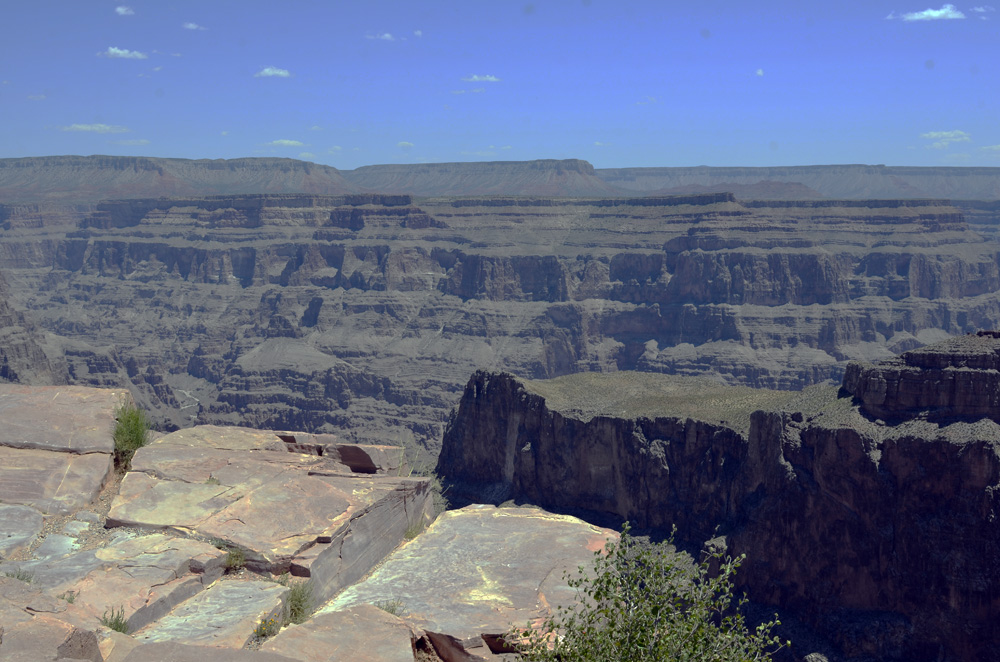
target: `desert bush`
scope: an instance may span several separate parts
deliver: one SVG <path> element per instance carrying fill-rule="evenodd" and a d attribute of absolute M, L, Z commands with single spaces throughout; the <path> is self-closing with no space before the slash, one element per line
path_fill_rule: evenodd
<path fill-rule="evenodd" d="M 113 438 L 115 446 L 114 457 L 116 469 L 123 472 L 129 469 L 132 458 L 137 450 L 148 443 L 149 433 L 151 422 L 147 415 L 132 402 L 128 400 L 121 403 L 115 412 L 116 422 L 113 432 Z"/>
<path fill-rule="evenodd" d="M 106 609 L 100 620 L 101 624 L 111 629 L 127 635 L 131 632 L 127 620 L 124 616 L 124 608 L 122 605 L 118 611 L 113 608 Z"/>
<path fill-rule="evenodd" d="M 279 619 L 273 617 L 262 619 L 253 632 L 254 637 L 258 640 L 263 640 L 277 634 L 280 630 L 282 625 Z"/>
<path fill-rule="evenodd" d="M 34 574 L 32 572 L 23 570 L 20 568 L 15 568 L 14 570 L 3 572 L 4 576 L 28 583 L 32 582 L 34 578 Z"/>
<path fill-rule="evenodd" d="M 707 662 L 753 662 L 767 660 L 782 644 L 771 632 L 779 623 L 776 619 L 749 630 L 741 611 L 746 601 L 742 596 L 734 600 L 732 578 L 744 558 L 733 559 L 718 552 L 708 555 L 700 564 L 684 563 L 684 556 L 673 551 L 669 543 L 646 544 L 631 537 L 627 523 L 618 542 L 609 542 L 604 552 L 595 553 L 592 570 L 579 569 L 577 576 L 567 578 L 569 585 L 577 590 L 579 600 L 576 606 L 558 608 L 540 627 L 513 628 L 504 639 L 530 661 L 591 662 L 614 660 L 625 662 L 660 662 L 696 660 Z M 719 565 L 716 573 L 709 572 L 712 565 Z"/>
<path fill-rule="evenodd" d="M 307 581 L 292 584 L 286 597 L 286 603 L 287 621 L 296 624 L 304 623 L 312 613 L 313 609 L 313 604 L 312 585 Z"/>
<path fill-rule="evenodd" d="M 390 600 L 375 601 L 374 606 L 390 614 L 397 616 L 401 616 L 404 612 L 404 603 L 398 599 L 394 599 Z"/>

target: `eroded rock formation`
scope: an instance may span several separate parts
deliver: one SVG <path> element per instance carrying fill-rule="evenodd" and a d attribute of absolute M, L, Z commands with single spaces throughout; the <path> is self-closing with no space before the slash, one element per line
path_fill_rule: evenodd
<path fill-rule="evenodd" d="M 876 360 L 952 335 L 995 326 L 1000 320 L 998 246 L 983 237 L 988 224 L 979 215 L 973 227 L 964 213 L 940 200 L 740 202 L 726 192 L 703 195 L 580 199 L 498 197 L 421 200 L 384 194 L 224 196 L 106 202 L 51 217 L 29 205 L 8 208 L 0 254 L 10 305 L 30 317 L 48 361 L 72 383 L 128 389 L 165 429 L 203 423 L 333 432 L 361 443 L 404 443 L 436 453 L 444 422 L 469 374 L 478 369 L 505 370 L 524 378 L 545 378 L 577 372 L 627 370 L 716 376 L 730 383 L 788 389 L 840 378 L 849 359 Z"/>
<path fill-rule="evenodd" d="M 677 526 L 681 536 L 695 543 L 723 535 L 731 553 L 749 557 L 737 579 L 757 601 L 794 610 L 832 640 L 847 659 L 950 660 L 993 660 L 1000 654 L 1000 637 L 994 623 L 1000 608 L 1000 528 L 995 517 L 1000 476 L 1000 426 L 988 404 L 996 395 L 995 358 L 1000 342 L 992 333 L 962 337 L 916 350 L 875 366 L 850 365 L 842 392 L 835 387 L 815 386 L 797 394 L 735 389 L 701 381 L 640 374 L 576 375 L 538 383 L 482 371 L 472 378 L 446 432 L 438 469 L 459 493 L 492 503 L 512 499 L 598 517 L 612 515 L 652 529 Z"/>

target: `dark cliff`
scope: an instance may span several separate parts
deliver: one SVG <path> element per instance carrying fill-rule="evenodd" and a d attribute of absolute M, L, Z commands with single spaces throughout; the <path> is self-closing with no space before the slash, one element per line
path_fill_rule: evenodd
<path fill-rule="evenodd" d="M 931 421 L 901 396 L 892 421 L 876 420 L 864 401 L 834 387 L 817 386 L 798 394 L 730 388 L 693 380 L 639 374 L 577 375 L 541 382 L 521 381 L 508 375 L 480 372 L 472 377 L 445 433 L 438 469 L 458 495 L 496 503 L 509 499 L 590 516 L 628 519 L 638 526 L 665 529 L 675 524 L 682 539 L 698 544 L 717 534 L 725 537 L 730 553 L 748 555 L 738 580 L 754 600 L 793 610 L 836 644 L 844 659 L 947 660 L 995 660 L 1000 653 L 1000 632 L 993 626 L 1000 609 L 1000 525 L 994 516 L 1000 506 L 1000 426 L 977 403 L 998 396 L 994 368 L 967 358 L 1000 351 L 1000 338 L 974 336 L 930 346 L 879 366 L 891 375 L 897 362 L 925 366 L 909 374 L 915 382 L 922 374 L 928 393 L 939 386 L 940 370 L 960 370 L 973 375 L 971 391 L 943 389 L 953 396 L 948 420 Z M 891 390 L 882 407 L 900 392 Z"/>

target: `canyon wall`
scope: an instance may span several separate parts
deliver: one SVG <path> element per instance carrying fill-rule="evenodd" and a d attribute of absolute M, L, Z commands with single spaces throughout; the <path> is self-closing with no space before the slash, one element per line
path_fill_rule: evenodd
<path fill-rule="evenodd" d="M 503 370 L 524 378 L 625 370 L 712 376 L 730 384 L 789 389 L 841 378 L 849 359 L 876 360 L 953 335 L 1000 325 L 998 247 L 963 212 L 941 201 L 741 202 L 726 193 L 667 197 L 570 199 L 499 197 L 415 200 L 405 195 L 354 193 L 322 196 L 297 193 L 121 200 L 59 209 L 31 204 L 4 206 L 0 239 L 0 270 L 8 283 L 7 300 L 37 331 L 37 344 L 72 383 L 129 389 L 165 428 L 211 423 L 335 432 L 363 441 L 395 441 L 436 453 L 444 423 L 469 374 L 479 369 Z"/>
<path fill-rule="evenodd" d="M 970 355 L 998 360 L 1000 340 L 990 335 L 970 336 L 927 347 L 883 364 L 850 366 L 844 389 L 816 385 L 798 394 L 765 392 L 649 374 L 575 375 L 547 381 L 520 380 L 505 374 L 478 372 L 471 379 L 445 433 L 438 469 L 455 494 L 496 503 L 511 499 L 603 519 L 611 516 L 632 521 L 635 526 L 664 530 L 676 525 L 681 539 L 694 544 L 721 536 L 731 554 L 748 556 L 736 580 L 755 601 L 790 609 L 835 643 L 844 659 L 947 660 L 994 660 L 1000 653 L 1000 634 L 994 624 L 1000 609 L 1000 573 L 995 562 L 1000 548 L 997 489 L 1000 484 L 1000 425 L 975 408 L 984 391 L 996 398 L 995 370 L 968 360 Z M 890 394 L 873 408 L 868 405 L 871 383 L 898 383 L 898 364 L 917 365 L 935 363 L 910 374 L 910 383 L 947 393 L 932 404 Z M 955 374 L 971 375 L 973 390 L 947 388 Z M 879 418 L 886 405 L 896 414 L 892 421 Z"/>

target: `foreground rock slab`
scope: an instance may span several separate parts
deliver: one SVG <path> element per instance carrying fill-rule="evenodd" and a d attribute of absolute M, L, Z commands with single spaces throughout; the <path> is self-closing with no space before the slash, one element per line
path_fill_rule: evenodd
<path fill-rule="evenodd" d="M 261 650 L 285 655 L 306 662 L 334 662 L 342 660 L 350 660 L 354 662 L 414 662 L 414 642 L 420 633 L 403 620 L 372 605 L 362 604 L 345 610 L 321 614 L 300 625 L 289 626 L 263 645 Z"/>
<path fill-rule="evenodd" d="M 87 453 L 113 453 L 114 445 L 111 433 L 115 423 L 115 408 L 131 398 L 127 390 L 94 388 L 79 386 L 27 386 L 16 384 L 0 384 L 0 419 L 3 423 L 3 432 L 0 436 L 0 446 L 12 448 L 28 448 L 82 454 Z"/>
<path fill-rule="evenodd" d="M 564 581 L 564 575 L 591 561 L 594 553 L 616 534 L 569 516 L 557 515 L 533 508 L 498 508 L 491 506 L 472 506 L 442 514 L 425 532 L 393 553 L 369 578 L 351 587 L 319 611 L 325 615 L 363 604 L 396 603 L 403 617 L 420 628 L 455 639 L 463 648 L 485 648 L 484 640 L 493 641 L 513 624 L 522 625 L 549 612 L 553 607 L 574 603 L 577 594 Z"/>

